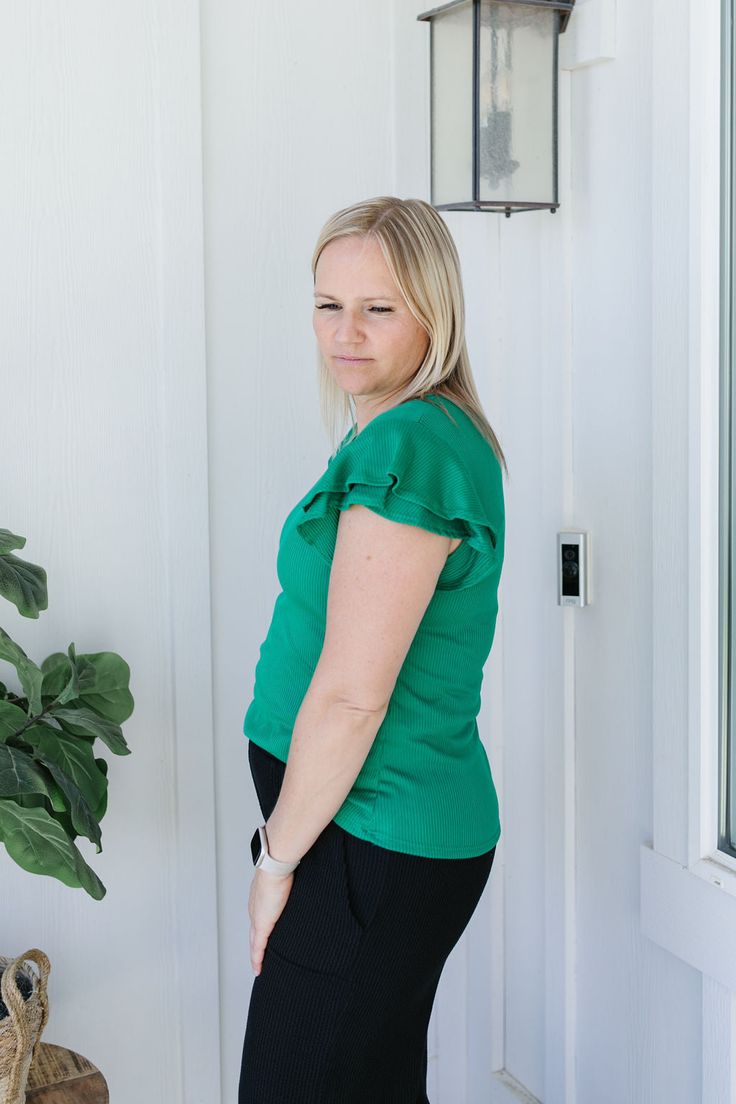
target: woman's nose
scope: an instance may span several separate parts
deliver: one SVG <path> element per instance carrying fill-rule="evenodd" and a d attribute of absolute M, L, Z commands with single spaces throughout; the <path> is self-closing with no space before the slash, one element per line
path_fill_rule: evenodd
<path fill-rule="evenodd" d="M 336 336 L 346 342 L 352 340 L 361 335 L 361 330 L 359 317 L 349 311 L 343 309 L 340 313 L 336 330 Z"/>

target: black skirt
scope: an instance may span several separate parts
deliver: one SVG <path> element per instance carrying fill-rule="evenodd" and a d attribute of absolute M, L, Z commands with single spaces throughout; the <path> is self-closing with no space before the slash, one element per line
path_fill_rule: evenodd
<path fill-rule="evenodd" d="M 390 850 L 358 838 L 330 821 L 296 868 L 290 896 L 269 937 L 259 975 L 253 981 L 243 1047 L 238 1104 L 426 1104 L 427 1029 L 442 968 L 478 905 L 491 870 L 496 847 L 477 857 L 456 859 L 428 858 Z M 286 764 L 249 740 L 249 763 L 264 821 L 270 816 L 278 798 Z"/>

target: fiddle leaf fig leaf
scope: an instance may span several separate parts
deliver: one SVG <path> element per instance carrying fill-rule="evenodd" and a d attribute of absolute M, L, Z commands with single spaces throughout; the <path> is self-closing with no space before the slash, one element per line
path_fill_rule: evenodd
<path fill-rule="evenodd" d="M 64 793 L 52 776 L 47 782 L 48 792 L 53 812 L 56 814 L 66 814 L 69 810 L 69 801 Z M 97 820 L 102 819 L 97 816 Z"/>
<path fill-rule="evenodd" d="M 41 762 L 51 770 L 52 765 L 58 768 L 78 789 L 90 809 L 98 806 L 108 782 L 96 766 L 91 745 L 85 741 L 81 741 L 61 733 L 41 721 L 29 727 L 23 734 L 23 739 L 34 748 L 34 758 Z M 63 784 L 57 772 L 52 772 L 57 782 L 63 790 Z"/>
<path fill-rule="evenodd" d="M 92 709 L 81 705 L 62 708 L 54 708 L 51 715 L 60 722 L 64 729 L 75 735 L 88 734 L 101 739 L 110 749 L 114 753 L 120 755 L 127 755 L 131 753 L 122 733 L 120 726 L 102 716 Z"/>
<path fill-rule="evenodd" d="M 38 667 L 6 632 L 0 627 L 0 659 L 14 666 L 22 690 L 13 689 L 0 682 L 0 839 L 11 859 L 28 872 L 52 876 L 70 887 L 82 888 L 97 901 L 105 896 L 106 890 L 73 841 L 82 834 L 102 852 L 100 823 L 108 808 L 108 762 L 93 755 L 93 746 L 98 738 L 116 755 L 131 754 L 120 725 L 133 713 L 134 700 L 129 688 L 130 667 L 116 652 L 78 653 L 72 641 L 65 652 L 54 652 Z M 25 546 L 26 538 L 0 528 L 0 596 L 12 601 L 22 615 L 37 618 L 48 603 L 45 570 L 13 554 Z"/>
<path fill-rule="evenodd" d="M 32 793 L 45 795 L 50 797 L 49 789 L 43 775 L 30 755 L 20 750 L 0 744 L 0 798 Z"/>
<path fill-rule="evenodd" d="M 36 715 L 42 711 L 41 690 L 43 678 L 42 671 L 26 654 L 23 649 L 0 627 L 0 659 L 10 662 L 15 668 L 29 704 L 29 715 Z"/>
<path fill-rule="evenodd" d="M 78 664 L 80 697 L 84 703 L 90 706 L 99 714 L 118 725 L 129 718 L 134 709 L 134 699 L 129 689 L 130 669 L 127 663 L 115 652 L 99 652 L 79 655 L 76 659 Z"/>
<path fill-rule="evenodd" d="M 97 808 L 93 810 L 93 815 L 98 822 L 102 820 L 107 810 L 108 796 L 108 788 L 106 784 L 102 800 Z M 107 780 L 108 770 L 108 765 L 105 759 L 100 758 L 96 758 L 95 762 L 103 775 Z"/>
<path fill-rule="evenodd" d="M 0 745 L 5 744 L 9 737 L 13 736 L 27 723 L 28 719 L 26 713 L 19 707 L 5 700 L 0 700 Z"/>
<path fill-rule="evenodd" d="M 55 701 L 59 704 L 65 704 L 79 696 L 79 674 L 77 666 L 66 653 L 58 652 L 49 656 L 42 662 L 41 669 L 43 674 L 42 697 L 48 705 L 49 700 Z"/>
<path fill-rule="evenodd" d="M 0 801 L 0 838 L 4 843 L 10 857 L 22 868 L 31 873 L 53 876 L 71 888 L 83 888 L 96 900 L 102 899 L 106 892 L 105 887 L 61 826 L 43 807 L 26 808 L 11 800 Z"/>
<path fill-rule="evenodd" d="M 5 528 L 0 528 L 0 555 L 4 555 L 11 551 L 20 549 L 24 547 L 26 543 L 26 538 L 15 534 Z"/>
<path fill-rule="evenodd" d="M 60 789 L 68 799 L 72 823 L 76 833 L 84 836 L 92 841 L 96 846 L 98 853 L 102 851 L 100 825 L 94 817 L 89 805 L 82 795 L 81 791 L 74 783 L 69 776 L 50 760 L 43 758 L 41 760 L 51 773 Z"/>
<path fill-rule="evenodd" d="M 10 532 L 6 529 L 0 529 L 0 595 L 12 602 L 23 616 L 36 619 L 40 611 L 48 608 L 47 577 L 45 570 L 38 565 L 23 560 L 12 554 L 12 550 L 24 547 L 26 539 Z"/>

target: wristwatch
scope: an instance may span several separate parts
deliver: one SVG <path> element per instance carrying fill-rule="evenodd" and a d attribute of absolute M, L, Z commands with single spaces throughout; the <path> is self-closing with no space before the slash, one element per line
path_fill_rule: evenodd
<path fill-rule="evenodd" d="M 251 841 L 251 851 L 255 868 L 261 868 L 273 874 L 280 876 L 285 876 L 292 872 L 299 864 L 300 860 L 293 862 L 288 862 L 277 860 L 268 853 L 268 844 L 265 825 L 257 827 Z"/>

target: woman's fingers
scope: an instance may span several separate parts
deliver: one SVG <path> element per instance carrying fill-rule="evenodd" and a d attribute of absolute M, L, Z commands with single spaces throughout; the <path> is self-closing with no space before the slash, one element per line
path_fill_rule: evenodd
<path fill-rule="evenodd" d="M 253 970 L 256 975 L 260 974 L 266 946 L 270 932 L 266 933 L 252 929 L 251 950 L 251 962 Z"/>
<path fill-rule="evenodd" d="M 257 869 L 254 873 L 249 896 L 250 934 L 250 955 L 252 968 L 256 976 L 260 973 L 267 943 L 274 926 L 285 906 L 293 884 L 294 872 L 282 877 Z"/>

